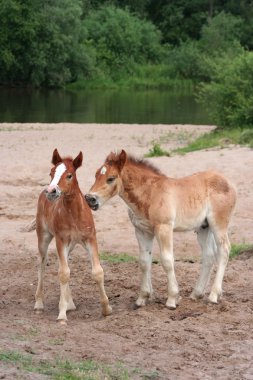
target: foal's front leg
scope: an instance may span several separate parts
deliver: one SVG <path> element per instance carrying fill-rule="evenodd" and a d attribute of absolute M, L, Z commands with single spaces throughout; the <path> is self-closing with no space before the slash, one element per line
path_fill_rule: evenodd
<path fill-rule="evenodd" d="M 138 241 L 139 247 L 139 264 L 141 272 L 141 284 L 139 296 L 136 302 L 136 306 L 145 306 L 148 299 L 151 298 L 152 294 L 151 268 L 152 264 L 152 248 L 153 240 L 154 236 L 146 233 L 137 228 L 135 228 L 136 237 Z"/>
<path fill-rule="evenodd" d="M 37 234 L 38 240 L 39 260 L 38 279 L 38 283 L 35 298 L 36 302 L 35 303 L 34 309 L 36 312 L 40 312 L 44 310 L 44 305 L 43 301 L 44 297 L 43 290 L 43 283 L 45 268 L 47 260 L 47 255 L 48 247 L 53 237 L 49 232 L 45 231 L 40 228 L 40 224 L 37 221 Z"/>
<path fill-rule="evenodd" d="M 92 277 L 98 285 L 99 289 L 101 306 L 102 306 L 102 313 L 105 317 L 106 316 L 110 315 L 112 313 L 112 309 L 110 305 L 109 306 L 109 301 L 104 288 L 104 272 L 102 267 L 100 263 L 97 244 L 96 239 L 94 238 L 88 242 L 84 242 L 84 245 L 87 249 L 90 255 L 92 267 Z"/>
<path fill-rule="evenodd" d="M 60 284 L 60 293 L 59 310 L 59 314 L 57 319 L 64 322 L 67 321 L 67 317 L 66 312 L 70 310 L 75 310 L 76 308 L 73 301 L 69 285 L 70 275 L 70 270 L 68 264 L 68 258 L 69 248 L 61 239 L 56 239 L 56 243 L 58 255 L 59 263 L 59 270 L 58 272 Z"/>
<path fill-rule="evenodd" d="M 177 303 L 179 290 L 178 289 L 178 285 L 176 280 L 174 268 L 173 245 L 173 229 L 171 225 L 160 224 L 155 229 L 155 233 L 160 249 L 161 261 L 163 268 L 167 275 L 168 281 L 168 298 L 166 304 L 167 307 L 171 309 L 175 309 Z"/>

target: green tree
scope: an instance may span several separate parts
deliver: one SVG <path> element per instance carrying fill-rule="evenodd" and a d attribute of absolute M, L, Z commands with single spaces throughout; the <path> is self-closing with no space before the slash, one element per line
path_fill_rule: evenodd
<path fill-rule="evenodd" d="M 82 3 L 78 0 L 59 0 L 56 2 L 53 0 L 45 0 L 42 2 L 38 0 L 0 0 L 0 16 L 1 20 L 0 35 L 0 43 L 1 47 L 0 60 L 0 83 L 9 84 L 32 84 L 38 86 L 63 86 L 66 82 L 74 80 L 81 74 L 89 76 L 93 69 L 93 62 L 92 49 L 85 45 L 86 32 L 81 20 L 82 12 Z"/>
<path fill-rule="evenodd" d="M 39 25 L 37 33 L 37 51 L 33 58 L 32 62 L 33 68 L 31 76 L 32 82 L 39 85 L 42 84 L 48 86 L 60 86 L 66 83 L 77 79 L 78 75 L 88 75 L 92 65 L 92 59 L 87 48 L 84 43 L 85 37 L 85 30 L 82 25 L 81 19 L 82 11 L 81 2 L 77 0 L 76 1 L 66 0 L 59 0 L 56 2 L 53 0 L 47 0 L 42 3 L 39 14 Z"/>
<path fill-rule="evenodd" d="M 208 2 L 201 0 L 194 0 L 190 1 L 186 0 L 152 0 L 148 9 L 150 18 L 159 29 L 161 30 L 163 38 L 163 42 L 168 43 L 174 46 L 179 45 L 180 43 L 189 39 L 198 39 L 200 36 L 200 31 L 203 24 L 207 21 L 208 11 Z"/>
<path fill-rule="evenodd" d="M 198 82 L 201 81 L 210 81 L 217 65 L 222 64 L 234 58 L 243 53 L 244 49 L 240 44 L 241 28 L 242 20 L 238 17 L 223 12 L 210 19 L 208 23 L 204 25 L 201 30 L 201 36 L 199 40 L 189 40 L 182 43 L 179 46 L 169 50 L 168 55 L 168 60 L 169 64 L 174 66 L 174 71 L 179 77 L 192 79 Z"/>
<path fill-rule="evenodd" d="M 201 38 L 200 38 L 202 50 L 206 51 L 208 54 L 215 55 L 228 50 L 233 49 L 237 46 L 240 45 L 240 41 L 242 33 L 242 26 L 243 22 L 241 18 L 226 13 L 223 11 L 211 19 L 210 19 L 208 23 L 203 26 L 201 30 Z"/>
<path fill-rule="evenodd" d="M 29 78 L 31 71 L 30 59 L 32 54 L 36 53 L 36 36 L 38 25 L 37 17 L 32 5 L 32 0 L 27 0 L 24 4 L 16 0 L 0 0 L 0 17 L 1 21 L 0 34 L 0 44 L 1 48 L 0 57 L 0 83 L 13 83 L 27 81 Z"/>
<path fill-rule="evenodd" d="M 107 71 L 110 75 L 114 76 L 123 71 L 127 72 L 131 72 L 134 63 L 139 63 L 158 62 L 161 58 L 162 51 L 160 42 L 161 34 L 150 22 L 142 20 L 130 13 L 127 9 L 125 10 L 111 6 L 105 6 L 96 11 L 89 13 L 88 17 L 83 21 L 88 31 L 88 37 L 89 43 L 93 46 L 96 51 L 97 64 L 102 71 Z"/>

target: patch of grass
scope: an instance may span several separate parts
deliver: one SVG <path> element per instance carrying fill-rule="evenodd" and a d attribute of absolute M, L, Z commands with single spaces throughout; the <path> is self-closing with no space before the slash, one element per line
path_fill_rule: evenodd
<path fill-rule="evenodd" d="M 112 380 L 131 380 L 131 375 L 137 370 L 128 370 L 121 363 L 117 363 L 113 366 L 106 365 L 90 360 L 75 363 L 68 361 L 59 360 L 52 362 L 45 360 L 36 361 L 33 355 L 24 354 L 14 351 L 0 351 L 0 363 L 8 365 L 14 365 L 23 371 L 46 375 L 53 380 L 99 380 L 103 379 Z"/>
<path fill-rule="evenodd" d="M 162 148 L 158 142 L 153 142 L 153 146 L 150 148 L 148 153 L 143 156 L 148 157 L 157 157 L 166 156 L 170 156 L 170 153 Z"/>
<path fill-rule="evenodd" d="M 77 91 L 91 89 L 135 89 L 142 90 L 153 89 L 168 90 L 166 89 L 176 90 L 192 91 L 194 85 L 192 80 L 188 79 L 180 79 L 176 77 L 167 64 L 136 64 L 131 69 L 131 73 L 124 71 L 118 72 L 116 76 L 111 77 L 110 73 L 106 74 L 98 71 L 91 79 L 80 79 L 77 81 L 66 85 L 67 90 Z"/>
<path fill-rule="evenodd" d="M 28 329 L 27 330 L 25 334 L 16 334 L 11 337 L 12 340 L 24 341 L 31 340 L 35 337 L 39 335 L 40 332 L 39 329 L 32 327 Z"/>
<path fill-rule="evenodd" d="M 59 339 L 51 339 L 48 341 L 50 345 L 57 345 L 55 346 L 59 345 L 63 345 L 65 340 L 61 338 L 57 338 Z"/>
<path fill-rule="evenodd" d="M 137 258 L 126 253 L 111 254 L 108 252 L 103 252 L 101 253 L 100 254 L 100 259 L 112 263 L 123 263 L 136 262 L 137 260 Z"/>
<path fill-rule="evenodd" d="M 253 250 L 253 244 L 247 244 L 243 243 L 241 244 L 237 244 L 239 245 L 233 244 L 231 245 L 230 258 L 231 259 L 232 259 L 245 252 Z"/>
<path fill-rule="evenodd" d="M 238 128 L 238 129 L 227 130 L 223 129 L 223 130 L 216 129 L 210 132 L 211 133 L 206 133 L 202 135 L 194 141 L 189 144 L 185 147 L 179 148 L 173 151 L 173 153 L 185 154 L 186 153 L 199 150 L 208 149 L 216 147 L 224 148 L 232 144 L 238 144 L 253 147 L 253 131 L 248 129 L 244 130 Z"/>

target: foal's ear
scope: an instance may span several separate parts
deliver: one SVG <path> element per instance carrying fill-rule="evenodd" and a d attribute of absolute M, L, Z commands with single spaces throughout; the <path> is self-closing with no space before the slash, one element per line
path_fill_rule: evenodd
<path fill-rule="evenodd" d="M 53 152 L 52 161 L 51 161 L 53 165 L 57 165 L 58 163 L 62 162 L 62 159 L 58 152 L 59 151 L 55 148 Z"/>
<path fill-rule="evenodd" d="M 122 170 L 125 164 L 127 158 L 127 154 L 126 154 L 125 150 L 122 150 L 118 157 L 118 159 L 117 164 L 120 171 Z"/>
<path fill-rule="evenodd" d="M 81 151 L 80 152 L 77 157 L 73 160 L 73 165 L 76 171 L 82 164 L 83 158 L 83 155 Z"/>

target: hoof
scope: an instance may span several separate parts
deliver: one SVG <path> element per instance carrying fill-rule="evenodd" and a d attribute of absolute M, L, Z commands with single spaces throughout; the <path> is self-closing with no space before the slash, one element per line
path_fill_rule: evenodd
<path fill-rule="evenodd" d="M 208 302 L 212 304 L 218 304 L 218 301 L 216 297 L 216 299 L 212 297 L 210 297 L 212 298 L 208 297 Z"/>
<path fill-rule="evenodd" d="M 63 326 L 65 325 L 66 327 L 67 323 L 67 320 L 62 319 L 58 319 L 58 323 Z"/>
<path fill-rule="evenodd" d="M 138 303 L 134 303 L 133 306 L 133 310 L 137 310 L 141 308 L 143 306 L 141 305 L 136 304 Z"/>
<path fill-rule="evenodd" d="M 203 298 L 203 294 L 200 294 L 196 293 L 193 291 L 190 296 L 190 300 L 191 299 L 196 301 Z"/>
<path fill-rule="evenodd" d="M 103 310 L 102 313 L 104 317 L 107 316 L 111 315 L 112 313 L 112 307 L 108 305 L 109 306 L 105 309 L 107 310 Z"/>
<path fill-rule="evenodd" d="M 168 299 L 166 303 L 166 307 L 171 310 L 175 310 L 177 305 L 177 300 L 175 299 Z"/>
<path fill-rule="evenodd" d="M 148 297 L 142 298 L 139 297 L 136 301 L 135 304 L 137 307 L 137 308 L 139 307 L 146 306 L 147 302 L 148 298 L 149 299 Z"/>
<path fill-rule="evenodd" d="M 44 310 L 45 309 L 34 309 L 35 314 L 39 315 L 42 314 L 43 314 Z"/>
<path fill-rule="evenodd" d="M 166 302 L 166 307 L 170 310 L 175 310 L 176 309 L 176 305 L 167 305 L 167 304 Z"/>
<path fill-rule="evenodd" d="M 221 294 L 219 297 L 219 294 L 211 292 L 208 298 L 208 301 L 213 304 L 217 304 L 219 299 L 221 298 Z"/>

